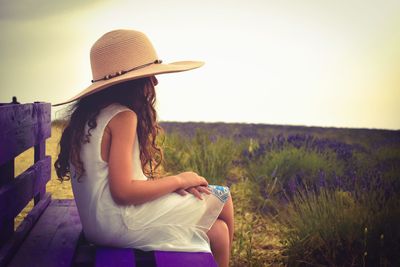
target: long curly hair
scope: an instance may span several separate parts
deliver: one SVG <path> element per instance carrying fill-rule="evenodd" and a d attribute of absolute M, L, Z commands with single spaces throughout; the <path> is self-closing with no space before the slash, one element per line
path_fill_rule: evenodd
<path fill-rule="evenodd" d="M 156 100 L 155 89 L 151 78 L 143 78 L 120 83 L 80 99 L 76 103 L 69 107 L 69 115 L 59 143 L 60 152 L 54 165 L 59 181 L 71 180 L 70 163 L 74 165 L 79 182 L 85 171 L 83 163 L 80 157 L 80 151 L 83 144 L 90 142 L 91 131 L 97 127 L 97 123 L 96 119 L 102 109 L 113 103 L 119 103 L 133 110 L 137 115 L 138 120 L 137 129 L 140 151 L 140 158 L 143 171 L 146 176 L 153 178 L 154 173 L 161 164 L 163 157 L 162 149 L 157 145 L 156 140 L 157 136 L 162 130 L 157 121 L 157 116 L 155 108 L 155 102 Z M 88 131 L 85 133 L 85 125 L 88 124 Z"/>

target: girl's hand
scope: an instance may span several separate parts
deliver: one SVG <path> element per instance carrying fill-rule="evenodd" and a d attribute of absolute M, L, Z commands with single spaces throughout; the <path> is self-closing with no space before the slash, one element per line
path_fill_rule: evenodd
<path fill-rule="evenodd" d="M 182 185 L 182 189 L 186 189 L 191 187 L 202 186 L 208 186 L 208 182 L 207 181 L 204 177 L 200 176 L 194 172 L 184 172 L 177 175 L 177 176 L 181 178 Z"/>
<path fill-rule="evenodd" d="M 203 199 L 201 195 L 201 193 L 211 194 L 211 190 L 206 186 L 194 186 L 196 187 L 191 187 L 187 189 L 180 189 L 175 192 L 183 196 L 187 195 L 187 193 L 191 193 L 192 194 L 196 197 L 201 200 Z"/>

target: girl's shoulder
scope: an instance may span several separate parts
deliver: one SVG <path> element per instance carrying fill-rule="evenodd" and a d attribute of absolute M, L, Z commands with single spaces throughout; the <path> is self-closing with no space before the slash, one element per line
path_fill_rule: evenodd
<path fill-rule="evenodd" d="M 110 145 L 115 148 L 113 149 L 122 153 L 128 148 L 130 148 L 134 145 L 137 126 L 137 116 L 132 110 L 128 109 L 122 111 L 115 115 L 108 123 L 106 127 L 108 128 L 112 140 Z"/>
<path fill-rule="evenodd" d="M 101 109 L 98 115 L 97 120 L 97 124 L 101 126 L 99 127 L 102 129 L 106 128 L 107 126 L 111 126 L 112 124 L 116 124 L 121 125 L 125 123 L 132 123 L 136 124 L 137 116 L 135 112 L 128 107 L 124 105 L 117 103 L 113 103 Z"/>
<path fill-rule="evenodd" d="M 103 111 L 108 119 L 107 126 L 109 126 L 111 130 L 114 128 L 116 129 L 125 128 L 128 126 L 136 127 L 137 121 L 137 116 L 135 112 L 129 108 L 125 106 L 118 103 L 113 103 L 106 107 Z"/>
<path fill-rule="evenodd" d="M 119 103 L 112 103 L 105 107 L 101 110 L 99 115 L 106 118 L 107 119 L 111 119 L 117 115 L 118 114 L 124 111 L 129 111 L 127 112 L 134 114 L 136 117 L 136 113 L 128 107 Z"/>
<path fill-rule="evenodd" d="M 115 103 L 112 103 L 108 105 L 101 110 L 101 112 L 110 112 L 124 110 L 129 110 L 133 111 L 130 108 L 122 104 L 114 102 Z"/>

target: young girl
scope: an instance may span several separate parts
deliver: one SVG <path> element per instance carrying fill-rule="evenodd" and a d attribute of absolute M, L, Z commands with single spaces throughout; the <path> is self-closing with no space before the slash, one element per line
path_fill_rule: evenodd
<path fill-rule="evenodd" d="M 160 129 L 154 107 L 155 99 L 156 74 L 184 71 L 200 67 L 204 63 L 193 61 L 186 61 L 164 64 L 159 60 L 151 43 L 143 33 L 131 30 L 117 30 L 104 34 L 91 48 L 92 84 L 76 96 L 55 106 L 75 101 L 69 121 L 60 139 L 60 152 L 54 165 L 60 181 L 71 179 L 73 192 L 86 238 L 96 244 L 109 246 L 137 248 L 144 250 L 187 251 L 197 251 L 212 252 L 219 266 L 228 266 L 233 236 L 233 206 L 228 187 L 208 185 L 206 179 L 193 172 L 186 172 L 169 176 L 152 178 L 163 160 L 161 149 L 156 145 L 156 137 Z"/>

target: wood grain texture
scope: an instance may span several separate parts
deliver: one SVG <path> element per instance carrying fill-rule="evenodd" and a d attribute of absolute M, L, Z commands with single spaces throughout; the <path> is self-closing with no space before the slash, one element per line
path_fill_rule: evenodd
<path fill-rule="evenodd" d="M 125 248 L 98 247 L 96 251 L 96 258 L 95 267 L 112 267 L 116 266 L 121 267 L 137 267 L 136 264 L 135 255 L 133 249 Z"/>
<path fill-rule="evenodd" d="M 46 148 L 45 144 L 46 144 L 44 139 L 34 146 L 34 161 L 35 163 L 39 161 L 44 159 L 46 157 L 45 154 Z M 42 183 L 38 189 L 37 193 L 34 196 L 34 205 L 38 205 L 37 204 L 45 194 L 46 192 L 46 183 Z"/>
<path fill-rule="evenodd" d="M 156 264 L 157 267 L 173 267 L 180 266 L 201 267 L 205 266 L 210 267 L 218 267 L 211 253 L 203 252 L 184 252 L 162 251 L 156 251 L 154 252 Z"/>
<path fill-rule="evenodd" d="M 27 149 L 38 144 L 51 136 L 51 103 L 32 103 L 34 104 L 10 105 L 0 106 L 0 165 L 14 158 Z"/>
<path fill-rule="evenodd" d="M 113 266 L 130 267 L 134 266 L 139 267 L 182 267 L 186 266 L 201 267 L 207 266 L 208 267 L 218 267 L 211 253 L 203 252 L 185 252 L 163 251 L 146 251 L 130 248 L 120 248 L 98 247 L 96 253 L 96 267 L 109 267 Z"/>
<path fill-rule="evenodd" d="M 0 188 L 0 222 L 7 219 L 14 219 L 33 197 L 39 193 L 49 180 L 51 176 L 51 157 L 47 155 L 44 159 L 39 161 L 33 165 L 23 173 L 14 179 L 9 183 Z"/>
<path fill-rule="evenodd" d="M 26 238 L 30 231 L 49 204 L 51 200 L 51 196 L 48 192 L 43 198 L 28 214 L 23 221 L 18 227 L 15 232 L 9 240 L 1 247 L 0 252 L 0 267 L 4 267 L 10 261 L 12 257 L 16 252 L 23 241 Z"/>
<path fill-rule="evenodd" d="M 0 187 L 8 183 L 13 179 L 14 179 L 15 173 L 15 162 L 14 158 L 13 158 L 2 164 L 0 164 Z M 1 150 L 0 152 L 1 154 Z"/>
<path fill-rule="evenodd" d="M 2 246 L 12 235 L 14 231 L 14 218 L 8 217 L 2 217 L 1 214 L 1 209 L 0 211 L 0 246 Z M 8 161 L 2 165 L 0 165 L 0 189 L 7 184 L 9 184 L 14 178 L 14 159 Z"/>
<path fill-rule="evenodd" d="M 25 266 L 38 267 L 63 266 L 67 267 L 71 266 L 75 252 L 77 243 L 82 230 L 82 227 L 74 200 L 71 199 L 67 200 L 53 200 L 44 212 L 37 222 L 27 238 L 23 243 L 11 261 L 9 267 Z"/>

